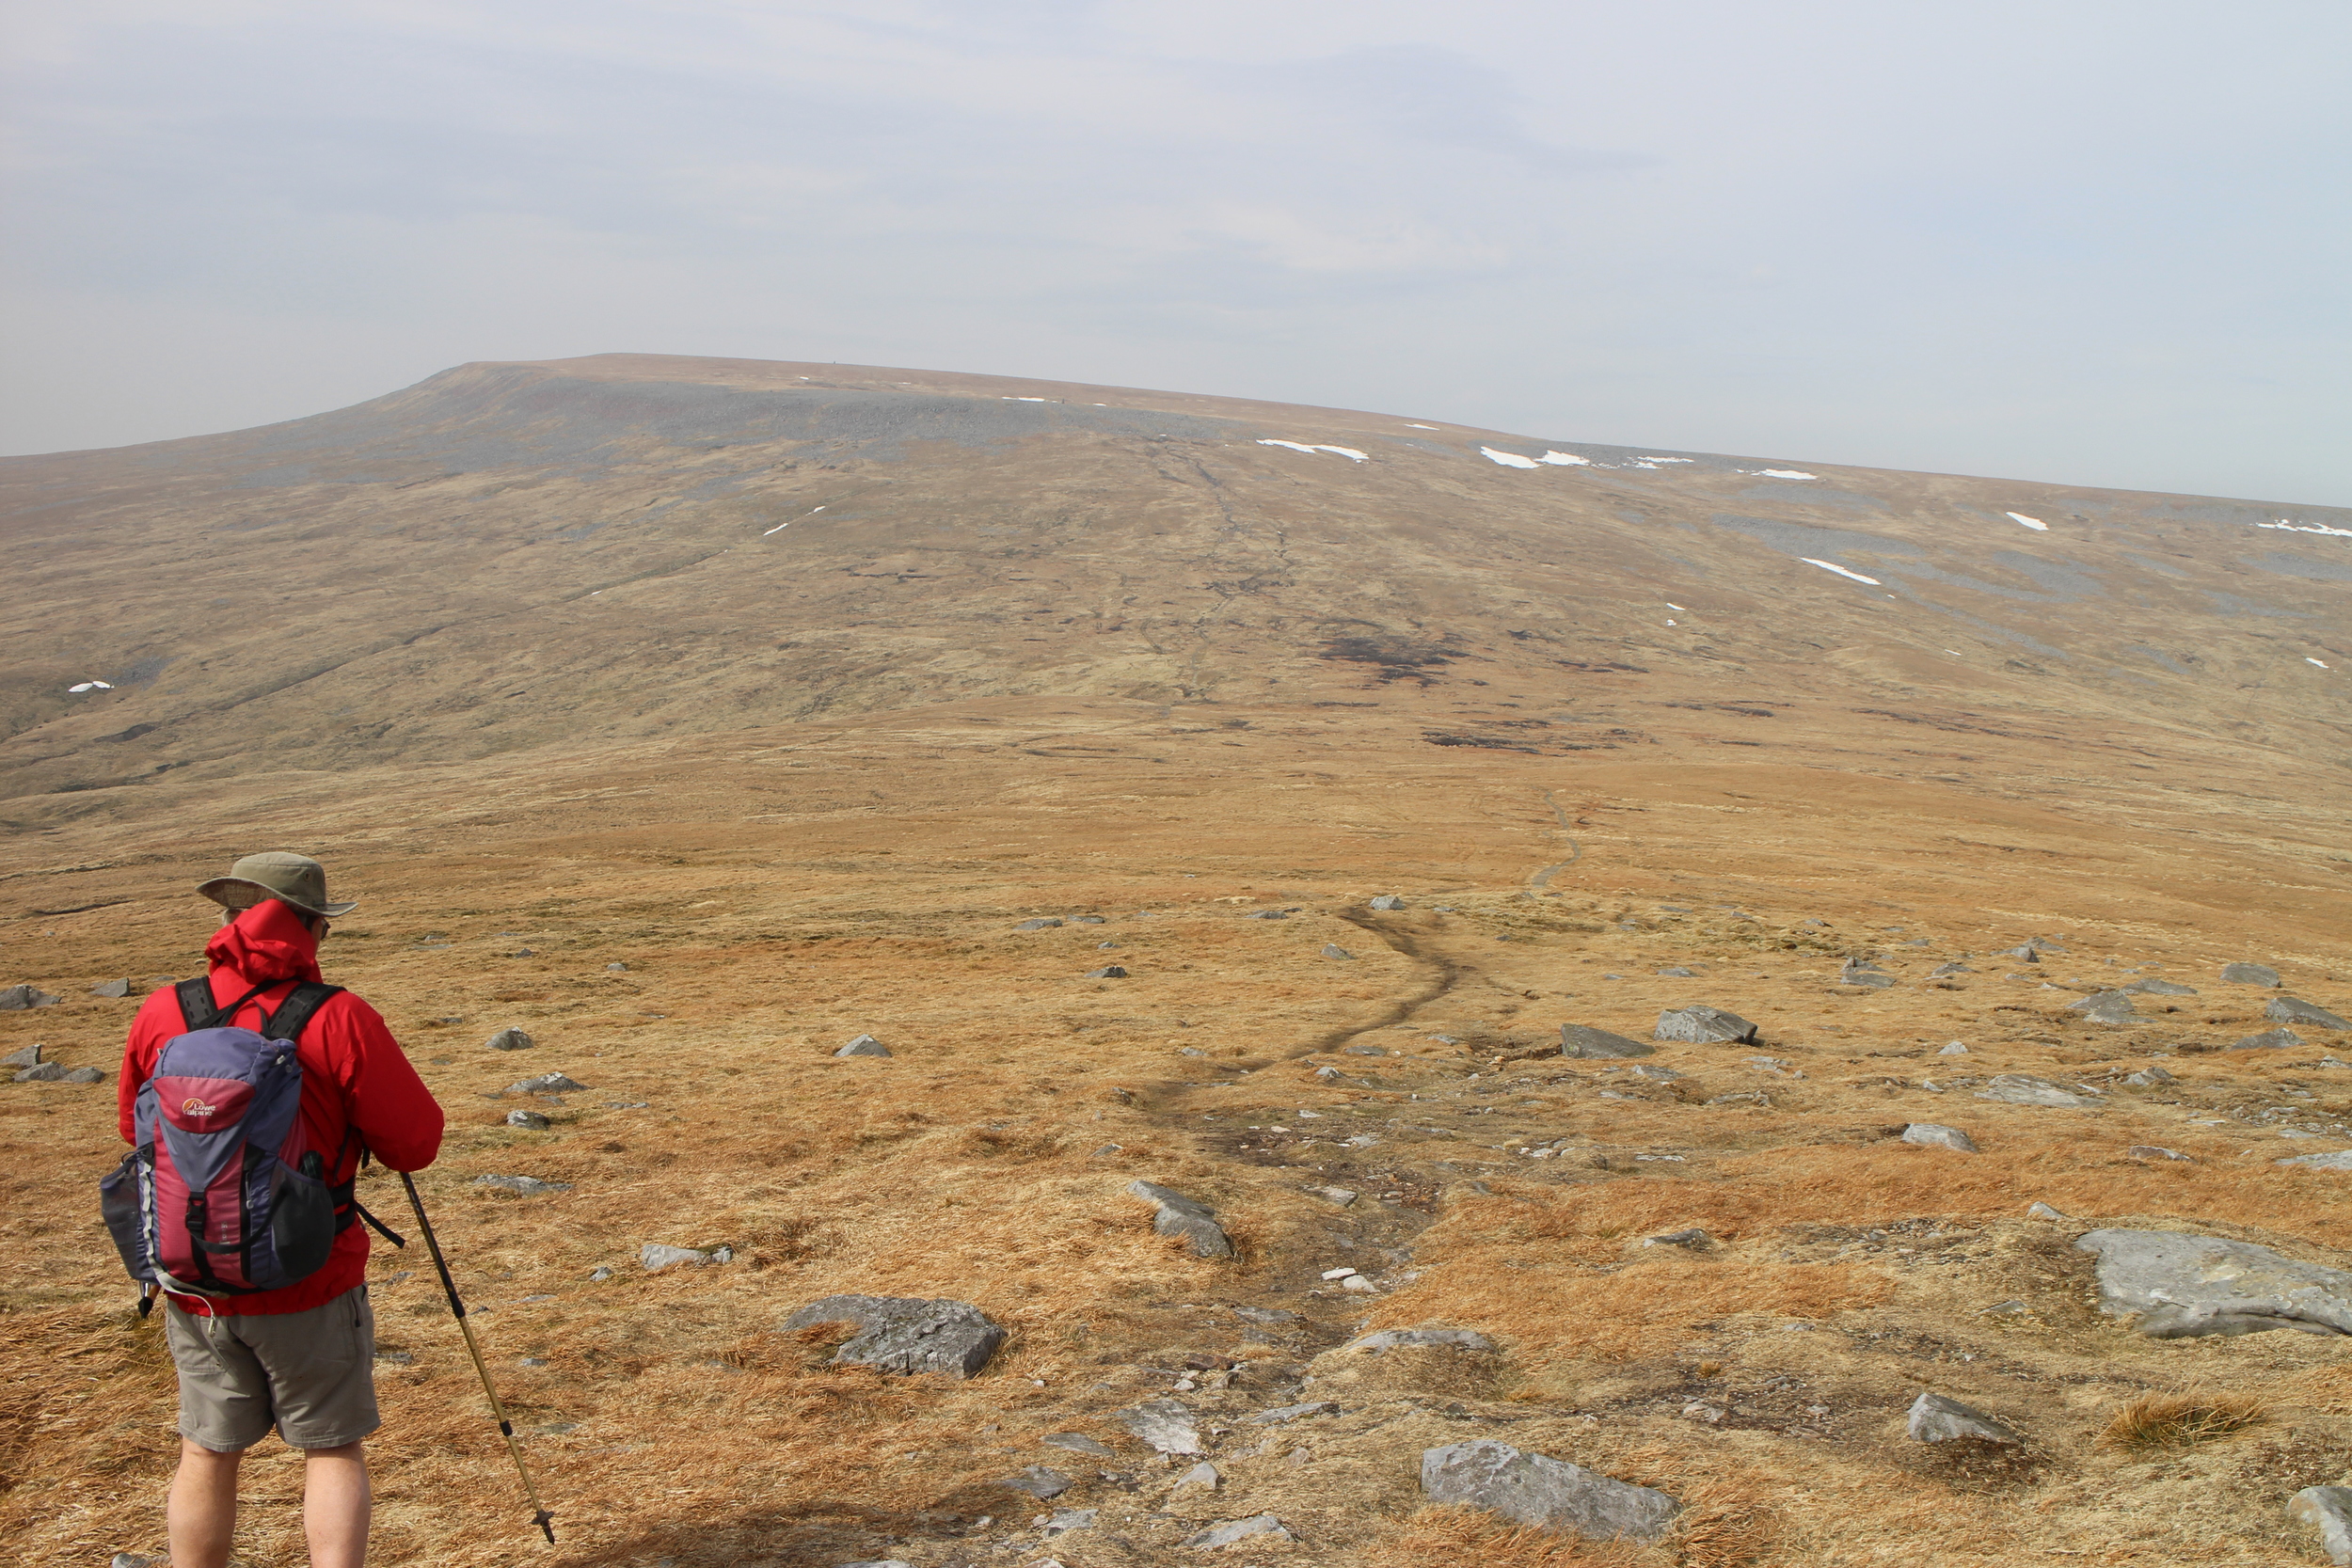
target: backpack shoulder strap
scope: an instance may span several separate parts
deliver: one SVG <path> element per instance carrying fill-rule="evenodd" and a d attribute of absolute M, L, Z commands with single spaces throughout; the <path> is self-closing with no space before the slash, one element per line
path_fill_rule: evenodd
<path fill-rule="evenodd" d="M 218 1015 L 212 992 L 209 976 L 199 976 L 177 983 L 174 990 L 187 1031 L 193 1032 L 213 1026 Z"/>
<path fill-rule="evenodd" d="M 298 1039 L 303 1029 L 319 1008 L 344 988 L 319 982 L 306 982 L 296 987 L 279 1005 L 260 1033 L 267 1039 L 290 1041 Z"/>

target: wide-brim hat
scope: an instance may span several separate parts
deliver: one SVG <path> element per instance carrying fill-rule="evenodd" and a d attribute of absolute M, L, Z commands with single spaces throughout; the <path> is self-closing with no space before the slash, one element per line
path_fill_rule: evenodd
<path fill-rule="evenodd" d="M 197 893 L 232 911 L 243 911 L 272 897 L 310 914 L 325 917 L 341 917 L 358 907 L 356 901 L 329 902 L 325 869 L 317 860 L 288 852 L 266 852 L 243 857 L 233 863 L 228 875 L 200 883 Z"/>

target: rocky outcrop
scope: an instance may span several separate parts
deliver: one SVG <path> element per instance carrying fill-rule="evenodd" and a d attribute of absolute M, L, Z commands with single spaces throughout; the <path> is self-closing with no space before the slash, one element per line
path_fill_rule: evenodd
<path fill-rule="evenodd" d="M 1663 1492 L 1620 1481 L 1571 1464 L 1486 1438 L 1424 1450 L 1422 1463 L 1422 1488 L 1430 1500 L 1487 1509 L 1520 1524 L 1596 1539 L 1654 1540 L 1663 1533 L 1680 1509 L 1677 1501 Z"/>
<path fill-rule="evenodd" d="M 2352 1336 L 2352 1272 L 2295 1260 L 2260 1245 L 2182 1232 L 2101 1229 L 2078 1237 L 2076 1247 L 2096 1254 L 2101 1311 L 2112 1316 L 2137 1316 L 2133 1327 L 2157 1339 L 2235 1335 L 2281 1329 Z"/>

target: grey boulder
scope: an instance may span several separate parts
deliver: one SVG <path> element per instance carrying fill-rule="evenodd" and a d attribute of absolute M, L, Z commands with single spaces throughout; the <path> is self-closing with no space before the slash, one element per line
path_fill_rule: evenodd
<path fill-rule="evenodd" d="M 103 1081 L 105 1075 L 102 1070 L 93 1067 L 85 1066 L 68 1070 L 63 1075 L 61 1082 L 76 1084 L 95 1084 Z"/>
<path fill-rule="evenodd" d="M 1035 918 L 1018 923 L 1013 928 L 1017 931 L 1030 931 L 1058 927 L 1063 925 L 1063 921 L 1057 917 Z"/>
<path fill-rule="evenodd" d="M 1401 911 L 1406 907 L 1404 901 L 1400 896 L 1392 895 L 1384 895 L 1375 896 L 1370 900 L 1369 908 L 1377 911 Z"/>
<path fill-rule="evenodd" d="M 1029 1465 L 1014 1476 L 999 1480 L 996 1484 L 1007 1489 L 1024 1493 L 1041 1500 L 1051 1499 L 1068 1491 L 1073 1483 L 1072 1477 L 1045 1465 Z"/>
<path fill-rule="evenodd" d="M 35 1042 L 5 1056 L 0 1056 L 0 1067 L 14 1068 L 23 1068 L 40 1065 L 43 1057 L 44 1045 L 40 1042 Z"/>
<path fill-rule="evenodd" d="M 1648 1056 L 1655 1053 L 1652 1045 L 1600 1029 L 1576 1024 L 1563 1024 L 1561 1028 L 1561 1056 L 1581 1059 L 1614 1059 Z"/>
<path fill-rule="evenodd" d="M 1958 1439 L 1975 1439 L 2007 1445 L 2023 1443 L 2022 1434 L 1997 1419 L 1959 1402 L 1936 1394 L 1922 1392 L 1907 1413 L 1907 1433 L 1914 1441 L 1937 1442 Z"/>
<path fill-rule="evenodd" d="M 2233 1042 L 2231 1049 L 2237 1050 L 2263 1049 L 2290 1049 L 2301 1046 L 2306 1042 L 2290 1028 L 2280 1027 L 2243 1037 Z"/>
<path fill-rule="evenodd" d="M 1223 1522 L 1195 1534 L 1185 1541 L 1187 1546 L 1203 1549 L 1222 1547 L 1251 1538 L 1268 1538 L 1287 1541 L 1295 1538 L 1274 1514 L 1266 1513 L 1237 1520 Z"/>
<path fill-rule="evenodd" d="M 2092 1106 L 2099 1102 L 2097 1098 L 2088 1093 L 2066 1089 L 2046 1080 L 2021 1074 L 1998 1074 L 1978 1092 L 1978 1098 L 2016 1104 L 2060 1108 Z"/>
<path fill-rule="evenodd" d="M 509 1112 L 504 1119 L 507 1126 L 528 1130 L 540 1131 L 548 1130 L 551 1124 L 548 1117 L 542 1114 L 521 1109 L 516 1109 Z"/>
<path fill-rule="evenodd" d="M 1864 959 L 1848 959 L 1842 967 L 1839 977 L 1839 984 L 1882 989 L 1892 988 L 1897 982 L 1895 976 L 1879 969 L 1875 964 Z"/>
<path fill-rule="evenodd" d="M 1681 1505 L 1663 1492 L 1619 1481 L 1576 1465 L 1489 1439 L 1480 1439 L 1423 1450 L 1421 1476 L 1422 1492 L 1434 1501 L 1485 1508 L 1523 1525 L 1600 1540 L 1623 1537 L 1643 1542 L 1662 1535 Z"/>
<path fill-rule="evenodd" d="M 893 1054 L 889 1049 L 869 1034 L 861 1034 L 854 1037 L 833 1053 L 835 1058 L 863 1057 L 889 1057 Z"/>
<path fill-rule="evenodd" d="M 1162 1236 L 1180 1236 L 1188 1240 L 1196 1256 L 1205 1259 L 1228 1258 L 1233 1255 L 1232 1242 L 1215 1217 L 1215 1210 L 1156 1183 L 1139 1180 L 1128 1184 L 1126 1194 L 1151 1203 L 1155 1209 L 1154 1230 Z"/>
<path fill-rule="evenodd" d="M 1244 918 L 1259 920 L 1287 920 L 1287 911 L 1275 910 L 1251 911 Z"/>
<path fill-rule="evenodd" d="M 640 1263 L 647 1272 L 660 1272 L 669 1268 L 682 1265 L 701 1267 L 719 1259 L 716 1253 L 660 1243 L 645 1243 L 641 1247 Z"/>
<path fill-rule="evenodd" d="M 1913 1123 L 1906 1126 L 1901 1135 L 1901 1141 L 1908 1144 L 1947 1148 L 1962 1152 L 1976 1153 L 1979 1149 L 1967 1133 L 1958 1129 L 1936 1124 Z"/>
<path fill-rule="evenodd" d="M 1089 972 L 1084 977 L 1091 979 L 1123 978 L 1128 977 L 1128 972 L 1120 965 L 1106 965 Z"/>
<path fill-rule="evenodd" d="M 21 1083 L 62 1081 L 66 1076 L 66 1069 L 59 1063 L 51 1061 L 19 1070 L 14 1076 L 13 1082 Z"/>
<path fill-rule="evenodd" d="M 2324 1485 L 2306 1488 L 2295 1495 L 2286 1508 L 2290 1521 L 2315 1533 L 2319 1546 L 2333 1565 L 2352 1565 L 2352 1486 Z"/>
<path fill-rule="evenodd" d="M 2135 1022 L 2139 1018 L 2131 996 L 2121 990 L 2110 990 L 2094 993 L 2068 1005 L 2067 1010 L 2080 1012 L 2090 1021 L 2103 1023 L 2118 1024 Z"/>
<path fill-rule="evenodd" d="M 1349 951 L 1336 944 L 1326 944 L 1322 951 L 1322 956 L 1327 958 L 1345 960 L 1352 959 L 1356 957 Z"/>
<path fill-rule="evenodd" d="M 1364 1335 L 1344 1345 L 1345 1350 L 1375 1354 L 1392 1349 L 1450 1348 L 1479 1352 L 1492 1352 L 1497 1348 L 1486 1336 L 1471 1330 L 1433 1328 L 1382 1330 Z"/>
<path fill-rule="evenodd" d="M 823 1323 L 846 1321 L 856 1324 L 861 1332 L 836 1349 L 832 1364 L 867 1366 L 887 1373 L 909 1374 L 943 1372 L 961 1380 L 981 1370 L 1005 1338 L 1006 1331 L 971 1304 L 942 1298 L 891 1298 L 842 1293 L 825 1298 L 795 1311 L 783 1326 L 787 1333 Z"/>
<path fill-rule="evenodd" d="M 1756 1037 L 1758 1026 L 1738 1015 L 1709 1006 L 1696 1005 L 1661 1012 L 1654 1030 L 1654 1039 L 1692 1043 L 1754 1043 Z"/>
<path fill-rule="evenodd" d="M 510 1085 L 505 1093 L 552 1093 L 584 1091 L 590 1086 L 578 1082 L 560 1072 L 550 1072 Z"/>
<path fill-rule="evenodd" d="M 2235 962 L 2224 966 L 2220 973 L 2220 978 L 2224 983 L 2251 985 L 2265 988 L 2276 987 L 2280 984 L 2280 976 L 2275 969 L 2268 966 L 2247 962 Z"/>
<path fill-rule="evenodd" d="M 22 984 L 0 990 L 0 1011 L 12 1010 L 24 1010 L 56 1005 L 60 1000 L 56 995 L 40 990 L 29 984 Z"/>
<path fill-rule="evenodd" d="M 2270 1001 L 2265 1010 L 2265 1018 L 2272 1022 L 2286 1024 L 2298 1024 L 2332 1030 L 2352 1030 L 2352 1022 L 2324 1008 L 2290 996 L 2280 996 Z"/>
<path fill-rule="evenodd" d="M 2228 1336 L 2280 1329 L 2352 1335 L 2352 1272 L 2293 1260 L 2266 1247 L 2193 1233 L 2098 1228 L 2077 1238 L 2076 1248 L 2096 1254 L 2101 1311 L 2112 1316 L 2137 1315 L 2137 1331 L 2156 1338 Z"/>
<path fill-rule="evenodd" d="M 535 1042 L 530 1035 L 519 1028 L 510 1026 L 494 1033 L 485 1043 L 486 1049 L 502 1052 L 517 1051 L 532 1048 Z"/>
<path fill-rule="evenodd" d="M 1172 1400 L 1157 1400 L 1115 1412 L 1113 1418 L 1130 1433 L 1163 1454 L 1195 1456 L 1202 1452 L 1196 1418 L 1185 1406 Z"/>
<path fill-rule="evenodd" d="M 126 998 L 130 995 L 131 982 L 128 978 L 119 978 L 101 982 L 91 987 L 89 994 L 104 998 L 115 999 Z"/>
<path fill-rule="evenodd" d="M 1058 1432 L 1045 1434 L 1040 1439 L 1041 1443 L 1096 1458 L 1107 1459 L 1114 1456 L 1114 1450 L 1106 1445 L 1086 1434 L 1073 1432 Z"/>

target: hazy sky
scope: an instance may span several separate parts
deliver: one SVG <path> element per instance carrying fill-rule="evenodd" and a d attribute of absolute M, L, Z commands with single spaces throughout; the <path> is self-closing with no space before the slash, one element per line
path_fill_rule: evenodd
<path fill-rule="evenodd" d="M 1363 407 L 1565 438 L 2352 505 L 2352 5 L 2326 2 L 1743 0 L 1240 0 L 732 3 L 727 0 L 1 0 L 8 67 L 0 451 L 126 443 L 257 424 L 364 400 L 458 362 L 631 351 L 848 361 L 1062 378 Z"/>

